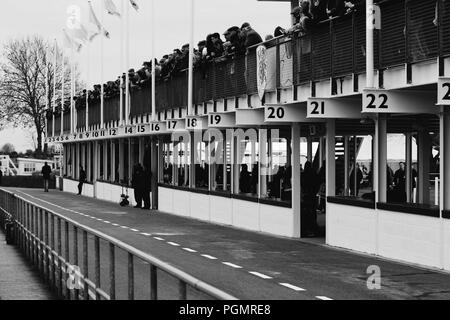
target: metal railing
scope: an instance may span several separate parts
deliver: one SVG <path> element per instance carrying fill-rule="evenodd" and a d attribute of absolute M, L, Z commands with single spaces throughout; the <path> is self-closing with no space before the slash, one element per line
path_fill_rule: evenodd
<path fill-rule="evenodd" d="M 236 298 L 156 258 L 118 240 L 61 215 L 3 189 L 0 189 L 0 221 L 2 228 L 8 219 L 14 221 L 14 229 L 15 243 L 28 259 L 39 271 L 55 291 L 60 298 L 70 300 L 89 299 L 102 300 L 114 300 L 118 299 L 116 282 L 117 278 L 116 254 L 119 248 L 127 254 L 127 299 L 135 300 L 135 271 L 136 259 L 149 265 L 149 291 L 151 300 L 158 300 L 158 275 L 162 272 L 176 279 L 178 296 L 179 300 L 188 300 L 187 288 L 191 288 L 213 299 L 226 300 L 236 300 Z M 100 241 L 107 244 L 109 255 L 108 259 L 109 269 L 109 290 L 105 290 L 101 280 L 101 254 Z M 94 239 L 94 276 L 92 280 L 89 275 L 89 237 Z M 81 261 L 83 268 L 75 269 Z M 69 287 L 69 282 L 75 284 L 74 288 Z M 79 259 L 79 252 L 82 252 L 82 259 Z M 78 286 L 74 279 L 79 280 Z"/>

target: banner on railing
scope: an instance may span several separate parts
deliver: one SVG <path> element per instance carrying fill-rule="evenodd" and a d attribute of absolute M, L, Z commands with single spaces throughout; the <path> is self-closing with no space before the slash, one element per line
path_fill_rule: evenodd
<path fill-rule="evenodd" d="M 257 48 L 256 52 L 257 58 L 257 80 L 258 92 L 261 102 L 264 98 L 264 97 L 267 86 L 268 79 L 267 78 L 268 73 L 267 60 L 267 50 L 265 46 L 262 45 Z"/>

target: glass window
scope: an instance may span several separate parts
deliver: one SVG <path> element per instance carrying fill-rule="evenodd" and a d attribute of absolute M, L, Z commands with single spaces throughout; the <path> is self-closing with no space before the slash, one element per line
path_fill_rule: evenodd
<path fill-rule="evenodd" d="M 227 138 L 225 131 L 213 130 L 209 130 L 210 134 L 208 138 L 209 142 L 208 154 L 211 174 L 211 190 L 219 192 L 231 192 L 231 177 L 232 165 L 231 167 L 232 159 L 232 147 L 231 140 Z"/>
<path fill-rule="evenodd" d="M 174 143 L 174 153 L 175 157 L 174 170 L 174 185 L 181 187 L 189 187 L 190 164 L 191 160 L 190 155 L 190 141 L 186 141 L 182 136 L 179 141 Z"/>
<path fill-rule="evenodd" d="M 259 143 L 258 130 L 252 129 L 245 130 L 240 129 L 235 131 L 234 137 L 235 141 L 235 163 L 234 167 L 235 181 L 234 189 L 236 194 L 252 197 L 258 197 L 259 181 Z"/>
<path fill-rule="evenodd" d="M 196 148 L 195 171 L 195 187 L 201 189 L 209 189 L 209 167 L 207 163 L 207 143 L 203 141 L 196 141 Z"/>
<path fill-rule="evenodd" d="M 291 201 L 292 197 L 292 191 L 291 142 L 291 133 L 290 129 L 272 129 L 267 131 L 267 143 L 265 147 L 267 156 L 266 161 L 261 161 L 261 198 L 271 199 L 278 201 Z"/>
<path fill-rule="evenodd" d="M 173 146 L 173 142 L 170 141 L 170 137 L 165 137 L 160 143 L 162 163 L 161 170 L 160 182 L 164 184 L 170 185 L 174 185 L 173 174 L 174 152 Z"/>

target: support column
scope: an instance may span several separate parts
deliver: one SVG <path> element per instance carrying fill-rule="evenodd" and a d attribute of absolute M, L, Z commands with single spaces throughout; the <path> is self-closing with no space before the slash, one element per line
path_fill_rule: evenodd
<path fill-rule="evenodd" d="M 97 181 L 99 172 L 99 168 L 98 163 L 99 163 L 98 156 L 98 143 L 99 142 L 95 141 L 93 143 L 93 148 L 92 153 L 93 155 L 92 159 L 93 163 L 93 182 L 95 183 Z"/>
<path fill-rule="evenodd" d="M 269 140 L 268 139 L 268 133 L 266 129 L 259 129 L 259 151 L 260 155 L 259 168 L 259 197 L 261 198 L 267 196 L 267 177 L 269 174 L 270 156 L 267 149 Z M 295 172 L 293 169 L 293 173 Z"/>
<path fill-rule="evenodd" d="M 442 210 L 450 211 L 450 197 L 448 196 L 450 193 L 450 112 L 444 109 L 449 107 L 442 107 L 441 122 L 441 132 L 440 155 L 440 175 L 441 185 L 440 198 L 441 206 Z"/>
<path fill-rule="evenodd" d="M 189 132 L 190 138 L 189 144 L 190 152 L 190 158 L 188 159 L 190 164 L 189 177 L 189 182 L 190 188 L 195 188 L 196 186 L 196 160 L 197 146 L 196 144 L 194 132 Z"/>
<path fill-rule="evenodd" d="M 92 176 L 92 168 L 91 170 L 92 157 L 91 142 L 87 142 L 86 146 L 87 158 L 86 168 L 87 178 L 89 182 L 91 182 L 93 181 Z"/>
<path fill-rule="evenodd" d="M 122 183 L 122 181 L 124 178 L 124 162 L 125 158 L 124 151 L 124 141 L 125 140 L 121 139 L 119 141 L 119 160 L 118 158 L 119 164 L 119 182 Z"/>
<path fill-rule="evenodd" d="M 157 210 L 158 208 L 158 188 L 159 166 L 159 161 L 160 159 L 158 149 L 158 145 L 161 146 L 158 142 L 158 138 L 154 137 L 152 137 L 151 142 L 151 174 L 152 172 L 151 179 L 151 189 L 152 193 L 151 194 L 152 200 L 151 202 L 152 210 Z"/>
<path fill-rule="evenodd" d="M 75 172 L 76 172 L 75 177 L 76 180 L 78 180 L 80 175 L 80 168 L 79 168 L 81 164 L 81 145 L 82 144 L 78 143 L 76 145 L 76 160 L 77 158 Z"/>
<path fill-rule="evenodd" d="M 349 154 L 350 148 L 349 137 L 345 135 L 344 140 L 344 196 L 349 196 L 350 194 L 349 188 L 350 184 L 349 183 L 349 179 L 350 175 L 349 170 L 350 159 Z"/>
<path fill-rule="evenodd" d="M 128 184 L 132 177 L 132 171 L 134 163 L 133 164 L 132 154 L 133 148 L 132 139 L 130 138 L 127 139 L 128 147 L 128 155 L 126 155 L 128 158 L 128 180 L 126 183 Z"/>
<path fill-rule="evenodd" d="M 301 160 L 300 156 L 301 152 L 300 148 L 301 142 L 300 143 L 301 135 L 301 127 L 299 123 L 296 123 L 292 125 L 291 133 L 292 137 L 291 136 L 292 148 L 291 146 L 292 153 L 291 157 L 292 173 L 292 198 L 293 220 L 293 237 L 297 238 L 301 238 L 301 175 L 300 168 Z"/>
<path fill-rule="evenodd" d="M 336 195 L 336 159 L 335 155 L 336 145 L 336 123 L 334 119 L 328 119 L 327 122 L 326 145 L 326 197 L 332 197 Z M 330 228 L 329 223 L 329 219 L 326 219 L 326 243 L 329 244 L 329 234 Z"/>
<path fill-rule="evenodd" d="M 116 148 L 115 141 L 113 140 L 110 141 L 111 145 L 111 155 L 110 153 L 111 161 L 111 182 L 115 182 L 116 180 L 116 169 L 115 171 L 116 165 L 116 157 L 115 159 L 116 152 Z"/>
<path fill-rule="evenodd" d="M 143 165 L 144 165 L 145 147 L 145 139 L 144 137 L 140 137 L 138 138 L 139 144 L 138 143 L 139 151 L 139 158 L 138 162 Z"/>
<path fill-rule="evenodd" d="M 109 181 L 108 168 L 108 157 L 109 159 L 108 150 L 108 145 L 109 141 L 103 141 L 103 177 L 105 181 Z"/>
<path fill-rule="evenodd" d="M 405 170 L 406 174 L 406 187 L 407 203 L 413 203 L 414 201 L 412 195 L 413 190 L 412 185 L 413 187 L 412 178 L 413 180 L 412 173 L 412 134 L 410 133 L 406 133 L 405 137 L 406 151 L 405 149 L 406 161 L 406 166 Z"/>
<path fill-rule="evenodd" d="M 312 163 L 313 161 L 313 146 L 312 137 L 308 136 L 310 137 L 307 137 L 307 160 Z"/>
<path fill-rule="evenodd" d="M 418 190 L 418 202 L 422 204 L 428 204 L 430 201 L 430 169 L 431 147 L 431 143 L 429 135 L 426 129 L 418 133 L 418 171 L 418 184 L 417 182 Z"/>
<path fill-rule="evenodd" d="M 375 118 L 375 142 L 374 146 L 375 148 L 374 152 L 375 156 L 374 161 L 374 173 L 373 177 L 375 194 L 375 202 L 387 202 L 387 120 L 385 116 L 380 114 L 376 120 Z"/>

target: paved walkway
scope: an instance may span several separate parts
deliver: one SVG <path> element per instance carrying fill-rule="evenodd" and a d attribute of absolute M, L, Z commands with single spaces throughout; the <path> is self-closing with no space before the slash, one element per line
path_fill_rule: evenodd
<path fill-rule="evenodd" d="M 44 193 L 39 190 L 11 189 L 17 194 L 52 210 L 118 239 L 169 263 L 200 279 L 241 299 L 283 299 L 323 299 L 450 299 L 450 274 L 426 269 L 335 249 L 321 245 L 245 231 L 183 218 L 167 214 L 120 207 L 116 204 L 59 192 Z M 375 265 L 381 269 L 381 290 L 369 290 L 367 286 L 367 268 Z"/>
<path fill-rule="evenodd" d="M 0 300 L 50 300 L 54 298 L 44 283 L 40 279 L 38 275 L 23 257 L 16 247 L 6 245 L 3 231 L 0 231 Z"/>

